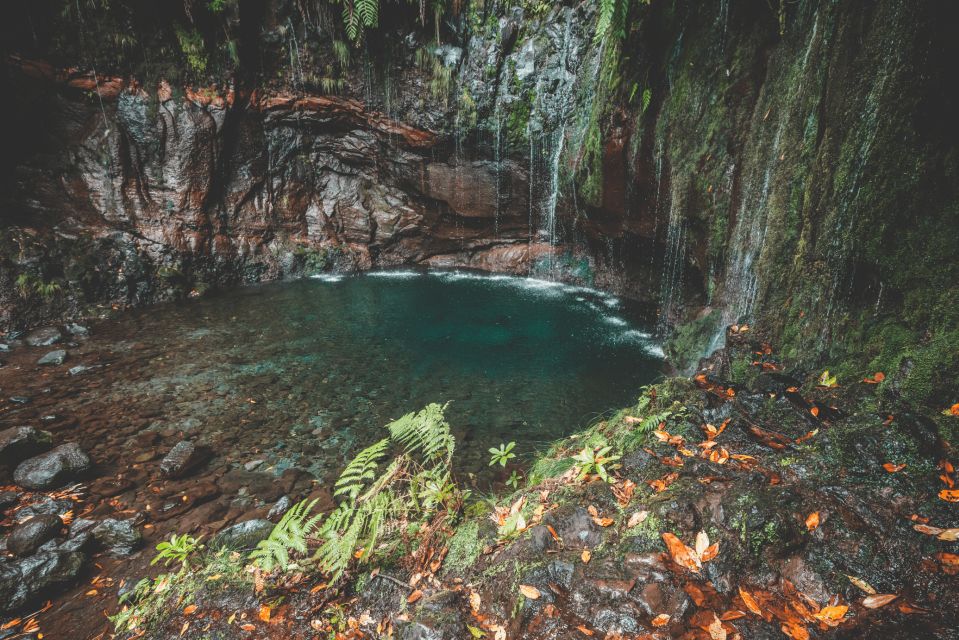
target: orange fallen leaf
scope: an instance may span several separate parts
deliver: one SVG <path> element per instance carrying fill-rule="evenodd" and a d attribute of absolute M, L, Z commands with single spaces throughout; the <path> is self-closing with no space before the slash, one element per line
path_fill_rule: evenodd
<path fill-rule="evenodd" d="M 529 599 L 535 600 L 541 598 L 541 592 L 535 587 L 528 585 L 524 585 L 519 585 L 519 589 L 523 596 Z"/>
<path fill-rule="evenodd" d="M 95 589 L 91 589 L 84 594 L 87 596 L 94 596 L 98 595 L 98 591 Z"/>
<path fill-rule="evenodd" d="M 410 593 L 410 594 L 407 598 L 407 603 L 413 604 L 420 599 L 423 595 L 423 591 L 418 589 Z"/>
<path fill-rule="evenodd" d="M 192 604 L 187 606 L 186 606 L 183 611 L 183 615 L 188 616 L 192 614 L 196 611 L 198 607 L 196 605 Z"/>
<path fill-rule="evenodd" d="M 740 596 L 749 611 L 758 616 L 762 615 L 761 610 L 755 600 L 749 592 L 745 590 L 740 586 L 739 591 Z"/>
<path fill-rule="evenodd" d="M 722 622 L 713 612 L 713 620 L 706 629 L 710 636 L 711 640 L 726 640 L 727 634 L 722 624 Z"/>
<path fill-rule="evenodd" d="M 271 607 L 268 605 L 262 605 L 259 610 L 258 615 L 259 619 L 264 622 L 269 622 L 271 617 Z"/>
<path fill-rule="evenodd" d="M 959 502 L 959 489 L 944 489 L 939 492 L 938 496 L 942 499 L 949 502 Z"/>
<path fill-rule="evenodd" d="M 255 625 L 248 623 L 241 625 L 240 628 L 245 631 L 252 631 L 256 629 Z"/>
<path fill-rule="evenodd" d="M 820 523 L 820 516 L 818 511 L 809 514 L 805 520 L 805 524 L 808 531 L 812 531 L 818 527 Z"/>
<path fill-rule="evenodd" d="M 885 374 L 882 372 L 877 372 L 871 377 L 863 378 L 863 382 L 869 384 L 878 384 L 882 382 L 885 378 Z"/>
<path fill-rule="evenodd" d="M 907 464 L 897 464 L 886 462 L 881 466 L 889 473 L 895 473 L 905 468 Z"/>
<path fill-rule="evenodd" d="M 653 618 L 651 622 L 652 626 L 656 627 L 660 627 L 666 625 L 670 620 L 671 616 L 668 614 L 660 614 Z"/>
<path fill-rule="evenodd" d="M 808 631 L 805 626 L 794 622 L 787 622 L 781 625 L 781 630 L 785 635 L 794 640 L 809 640 L 810 636 Z"/>
<path fill-rule="evenodd" d="M 594 635 L 596 633 L 583 625 L 579 625 L 578 627 L 577 625 L 577 630 L 578 630 L 585 635 L 590 637 Z"/>
<path fill-rule="evenodd" d="M 819 409 L 817 406 L 813 406 L 810 410 L 811 415 L 815 416 L 813 417 L 818 417 L 819 413 Z"/>
<path fill-rule="evenodd" d="M 950 407 L 949 411 L 951 415 L 955 416 L 959 416 L 959 403 L 955 403 Z"/>
<path fill-rule="evenodd" d="M 862 603 L 866 608 L 873 609 L 884 606 L 897 598 L 899 594 L 877 594 L 875 595 L 871 595 L 864 598 Z"/>
<path fill-rule="evenodd" d="M 562 541 L 555 530 L 551 525 L 546 525 L 547 529 L 554 541 L 558 542 L 556 543 L 561 543 Z"/>
<path fill-rule="evenodd" d="M 627 528 L 632 528 L 636 526 L 645 521 L 648 516 L 648 511 L 643 510 L 633 513 L 627 521 Z"/>
<path fill-rule="evenodd" d="M 581 559 L 583 563 L 589 563 L 591 559 L 591 553 L 589 549 L 584 549 L 581 555 Z"/>
<path fill-rule="evenodd" d="M 814 614 L 814 617 L 824 623 L 830 626 L 836 626 L 842 621 L 848 610 L 848 605 L 833 605 L 824 607 L 817 613 Z"/>
<path fill-rule="evenodd" d="M 701 568 L 701 563 L 697 554 L 691 549 L 684 544 L 674 535 L 670 533 L 663 533 L 662 537 L 668 549 L 673 560 L 677 564 L 699 574 Z"/>

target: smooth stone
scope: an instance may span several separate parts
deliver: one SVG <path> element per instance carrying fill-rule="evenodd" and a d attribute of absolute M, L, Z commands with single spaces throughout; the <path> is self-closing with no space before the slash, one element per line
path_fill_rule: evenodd
<path fill-rule="evenodd" d="M 84 365 L 78 365 L 71 367 L 68 371 L 69 375 L 74 376 L 81 374 L 91 369 L 91 367 Z"/>
<path fill-rule="evenodd" d="M 213 537 L 210 543 L 211 547 L 223 547 L 241 550 L 254 549 L 258 543 L 268 537 L 274 528 L 274 524 L 268 520 L 262 519 L 253 519 L 233 525 L 222 530 Z"/>
<path fill-rule="evenodd" d="M 73 509 L 74 505 L 73 501 L 66 499 L 57 500 L 47 497 L 37 503 L 31 504 L 20 509 L 14 514 L 14 520 L 19 523 L 23 522 L 32 517 L 49 514 L 58 515 L 62 515 Z"/>
<path fill-rule="evenodd" d="M 160 470 L 165 476 L 173 478 L 184 476 L 206 462 L 212 456 L 210 451 L 207 447 L 198 446 L 190 441 L 179 441 L 163 459 L 160 464 Z"/>
<path fill-rule="evenodd" d="M 68 323 L 65 327 L 68 332 L 72 335 L 77 336 L 84 336 L 89 334 L 89 329 L 82 325 L 75 323 Z"/>
<path fill-rule="evenodd" d="M 262 460 L 254 460 L 244 464 L 244 469 L 248 471 L 252 471 L 265 462 Z"/>
<path fill-rule="evenodd" d="M 284 495 L 272 506 L 268 513 L 267 518 L 272 521 L 278 520 L 292 505 L 292 501 L 289 496 Z"/>
<path fill-rule="evenodd" d="M 57 343 L 61 341 L 63 337 L 60 331 L 54 327 L 45 327 L 33 331 L 26 335 L 24 339 L 27 344 L 34 347 L 43 346 L 49 346 Z"/>
<path fill-rule="evenodd" d="M 60 365 L 64 363 L 68 356 L 67 351 L 63 350 L 56 350 L 48 353 L 36 361 L 38 365 Z"/>
<path fill-rule="evenodd" d="M 0 462 L 12 464 L 43 452 L 52 446 L 52 434 L 46 431 L 39 430 L 31 426 L 18 426 L 0 431 Z"/>
<path fill-rule="evenodd" d="M 14 482 L 24 488 L 36 490 L 58 486 L 88 470 L 91 464 L 90 459 L 77 443 L 66 443 L 48 452 L 30 459 L 20 464 L 14 472 Z"/>
<path fill-rule="evenodd" d="M 17 503 L 22 493 L 15 491 L 5 491 L 0 493 L 0 510 L 3 510 Z"/>
<path fill-rule="evenodd" d="M 132 521 L 111 519 L 101 520 L 92 530 L 92 534 L 96 541 L 105 548 L 112 556 L 124 556 L 129 555 L 142 543 L 142 536 L 139 530 L 134 527 Z"/>
<path fill-rule="evenodd" d="M 7 550 L 19 557 L 25 557 L 33 553 L 45 543 L 55 537 L 63 527 L 63 523 L 59 516 L 53 515 L 38 515 L 17 525 L 10 534 L 7 540 Z"/>
<path fill-rule="evenodd" d="M 23 405 L 27 404 L 31 402 L 31 398 L 26 396 L 11 396 L 9 399 L 10 402 L 16 404 Z"/>

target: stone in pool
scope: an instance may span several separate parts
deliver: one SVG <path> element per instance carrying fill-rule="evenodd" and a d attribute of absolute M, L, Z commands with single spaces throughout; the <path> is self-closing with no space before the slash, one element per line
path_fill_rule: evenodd
<path fill-rule="evenodd" d="M 7 540 L 7 550 L 19 557 L 24 557 L 33 553 L 43 544 L 57 535 L 63 527 L 63 523 L 59 516 L 53 515 L 38 515 L 16 526 L 10 534 Z"/>
<path fill-rule="evenodd" d="M 51 551 L 39 553 L 15 562 L 0 564 L 0 610 L 13 611 L 36 599 L 56 585 L 72 582 L 78 576 L 85 558 L 83 554 L 78 552 L 68 552 Z"/>
<path fill-rule="evenodd" d="M 11 464 L 42 452 L 52 447 L 52 435 L 46 431 L 39 430 L 31 426 L 19 426 L 0 431 L 0 464 Z"/>
<path fill-rule="evenodd" d="M 68 354 L 66 350 L 56 350 L 48 353 L 41 357 L 37 362 L 38 365 L 61 365 L 66 361 Z"/>
<path fill-rule="evenodd" d="M 223 547 L 240 550 L 253 549 L 261 541 L 267 538 L 274 528 L 274 524 L 268 520 L 262 519 L 252 519 L 226 528 L 215 535 L 211 541 L 211 547 L 218 548 Z"/>
<path fill-rule="evenodd" d="M 29 346 L 49 346 L 57 343 L 62 340 L 62 334 L 56 327 L 45 327 L 30 332 L 24 339 Z"/>
<path fill-rule="evenodd" d="M 55 487 L 77 477 L 90 468 L 90 459 L 77 443 L 66 443 L 48 452 L 30 459 L 20 464 L 14 472 L 14 482 L 22 487 L 33 490 L 40 490 Z"/>
<path fill-rule="evenodd" d="M 175 478 L 185 476 L 206 462 L 211 457 L 212 453 L 207 447 L 199 446 L 189 441 L 179 441 L 162 460 L 160 466 L 161 471 L 166 477 Z"/>

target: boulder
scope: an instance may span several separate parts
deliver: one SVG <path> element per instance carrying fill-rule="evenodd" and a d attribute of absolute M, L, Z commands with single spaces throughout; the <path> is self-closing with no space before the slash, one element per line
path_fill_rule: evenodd
<path fill-rule="evenodd" d="M 197 445 L 189 441 L 179 441 L 163 459 L 160 464 L 161 471 L 166 477 L 175 478 L 185 476 L 206 462 L 211 456 L 211 452 L 208 448 Z"/>
<path fill-rule="evenodd" d="M 30 426 L 18 426 L 0 431 L 0 464 L 13 464 L 48 450 L 52 445 L 52 436 L 49 432 L 36 429 Z"/>
<path fill-rule="evenodd" d="M 33 517 L 15 526 L 7 540 L 7 550 L 19 557 L 24 557 L 32 554 L 46 542 L 57 536 L 63 527 L 63 523 L 59 516 L 47 514 Z"/>
<path fill-rule="evenodd" d="M 26 335 L 24 339 L 27 345 L 36 347 L 43 346 L 49 346 L 57 343 L 61 341 L 63 337 L 60 331 L 55 327 L 45 327 L 33 331 Z"/>
<path fill-rule="evenodd" d="M 55 350 L 48 353 L 41 357 L 37 362 L 38 365 L 60 365 L 64 363 L 68 356 L 67 351 L 60 349 L 62 350 Z"/>
<path fill-rule="evenodd" d="M 24 522 L 30 518 L 40 515 L 62 515 L 74 508 L 74 502 L 68 499 L 55 499 L 46 497 L 38 502 L 23 507 L 16 511 L 14 515 L 14 519 L 17 523 Z"/>
<path fill-rule="evenodd" d="M 14 472 L 14 482 L 22 487 L 33 490 L 40 490 L 55 487 L 75 478 L 90 468 L 90 459 L 77 443 L 65 443 L 48 452 L 27 460 L 19 465 Z"/>
<path fill-rule="evenodd" d="M 51 587 L 72 582 L 78 576 L 84 561 L 84 554 L 76 552 L 47 551 L 12 562 L 0 564 L 0 610 L 8 612 L 15 611 L 29 602 L 36 600 Z"/>
<path fill-rule="evenodd" d="M 258 543 L 268 537 L 275 525 L 267 519 L 252 519 L 226 528 L 217 533 L 211 540 L 210 546 L 216 548 L 224 547 L 241 550 L 247 550 L 255 548 Z"/>
<path fill-rule="evenodd" d="M 139 530 L 134 527 L 132 521 L 111 519 L 102 520 L 92 529 L 92 533 L 97 542 L 113 556 L 123 556 L 130 555 L 139 545 L 142 541 L 142 536 Z"/>

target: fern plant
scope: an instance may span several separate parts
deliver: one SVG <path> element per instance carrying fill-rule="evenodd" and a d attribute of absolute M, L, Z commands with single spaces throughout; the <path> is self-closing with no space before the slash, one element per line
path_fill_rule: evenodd
<path fill-rule="evenodd" d="M 272 572 L 276 567 L 286 572 L 290 565 L 290 551 L 307 554 L 307 540 L 318 528 L 323 515 L 312 513 L 318 499 L 300 501 L 287 511 L 265 540 L 260 541 L 248 557 L 254 565 L 268 572 Z"/>

